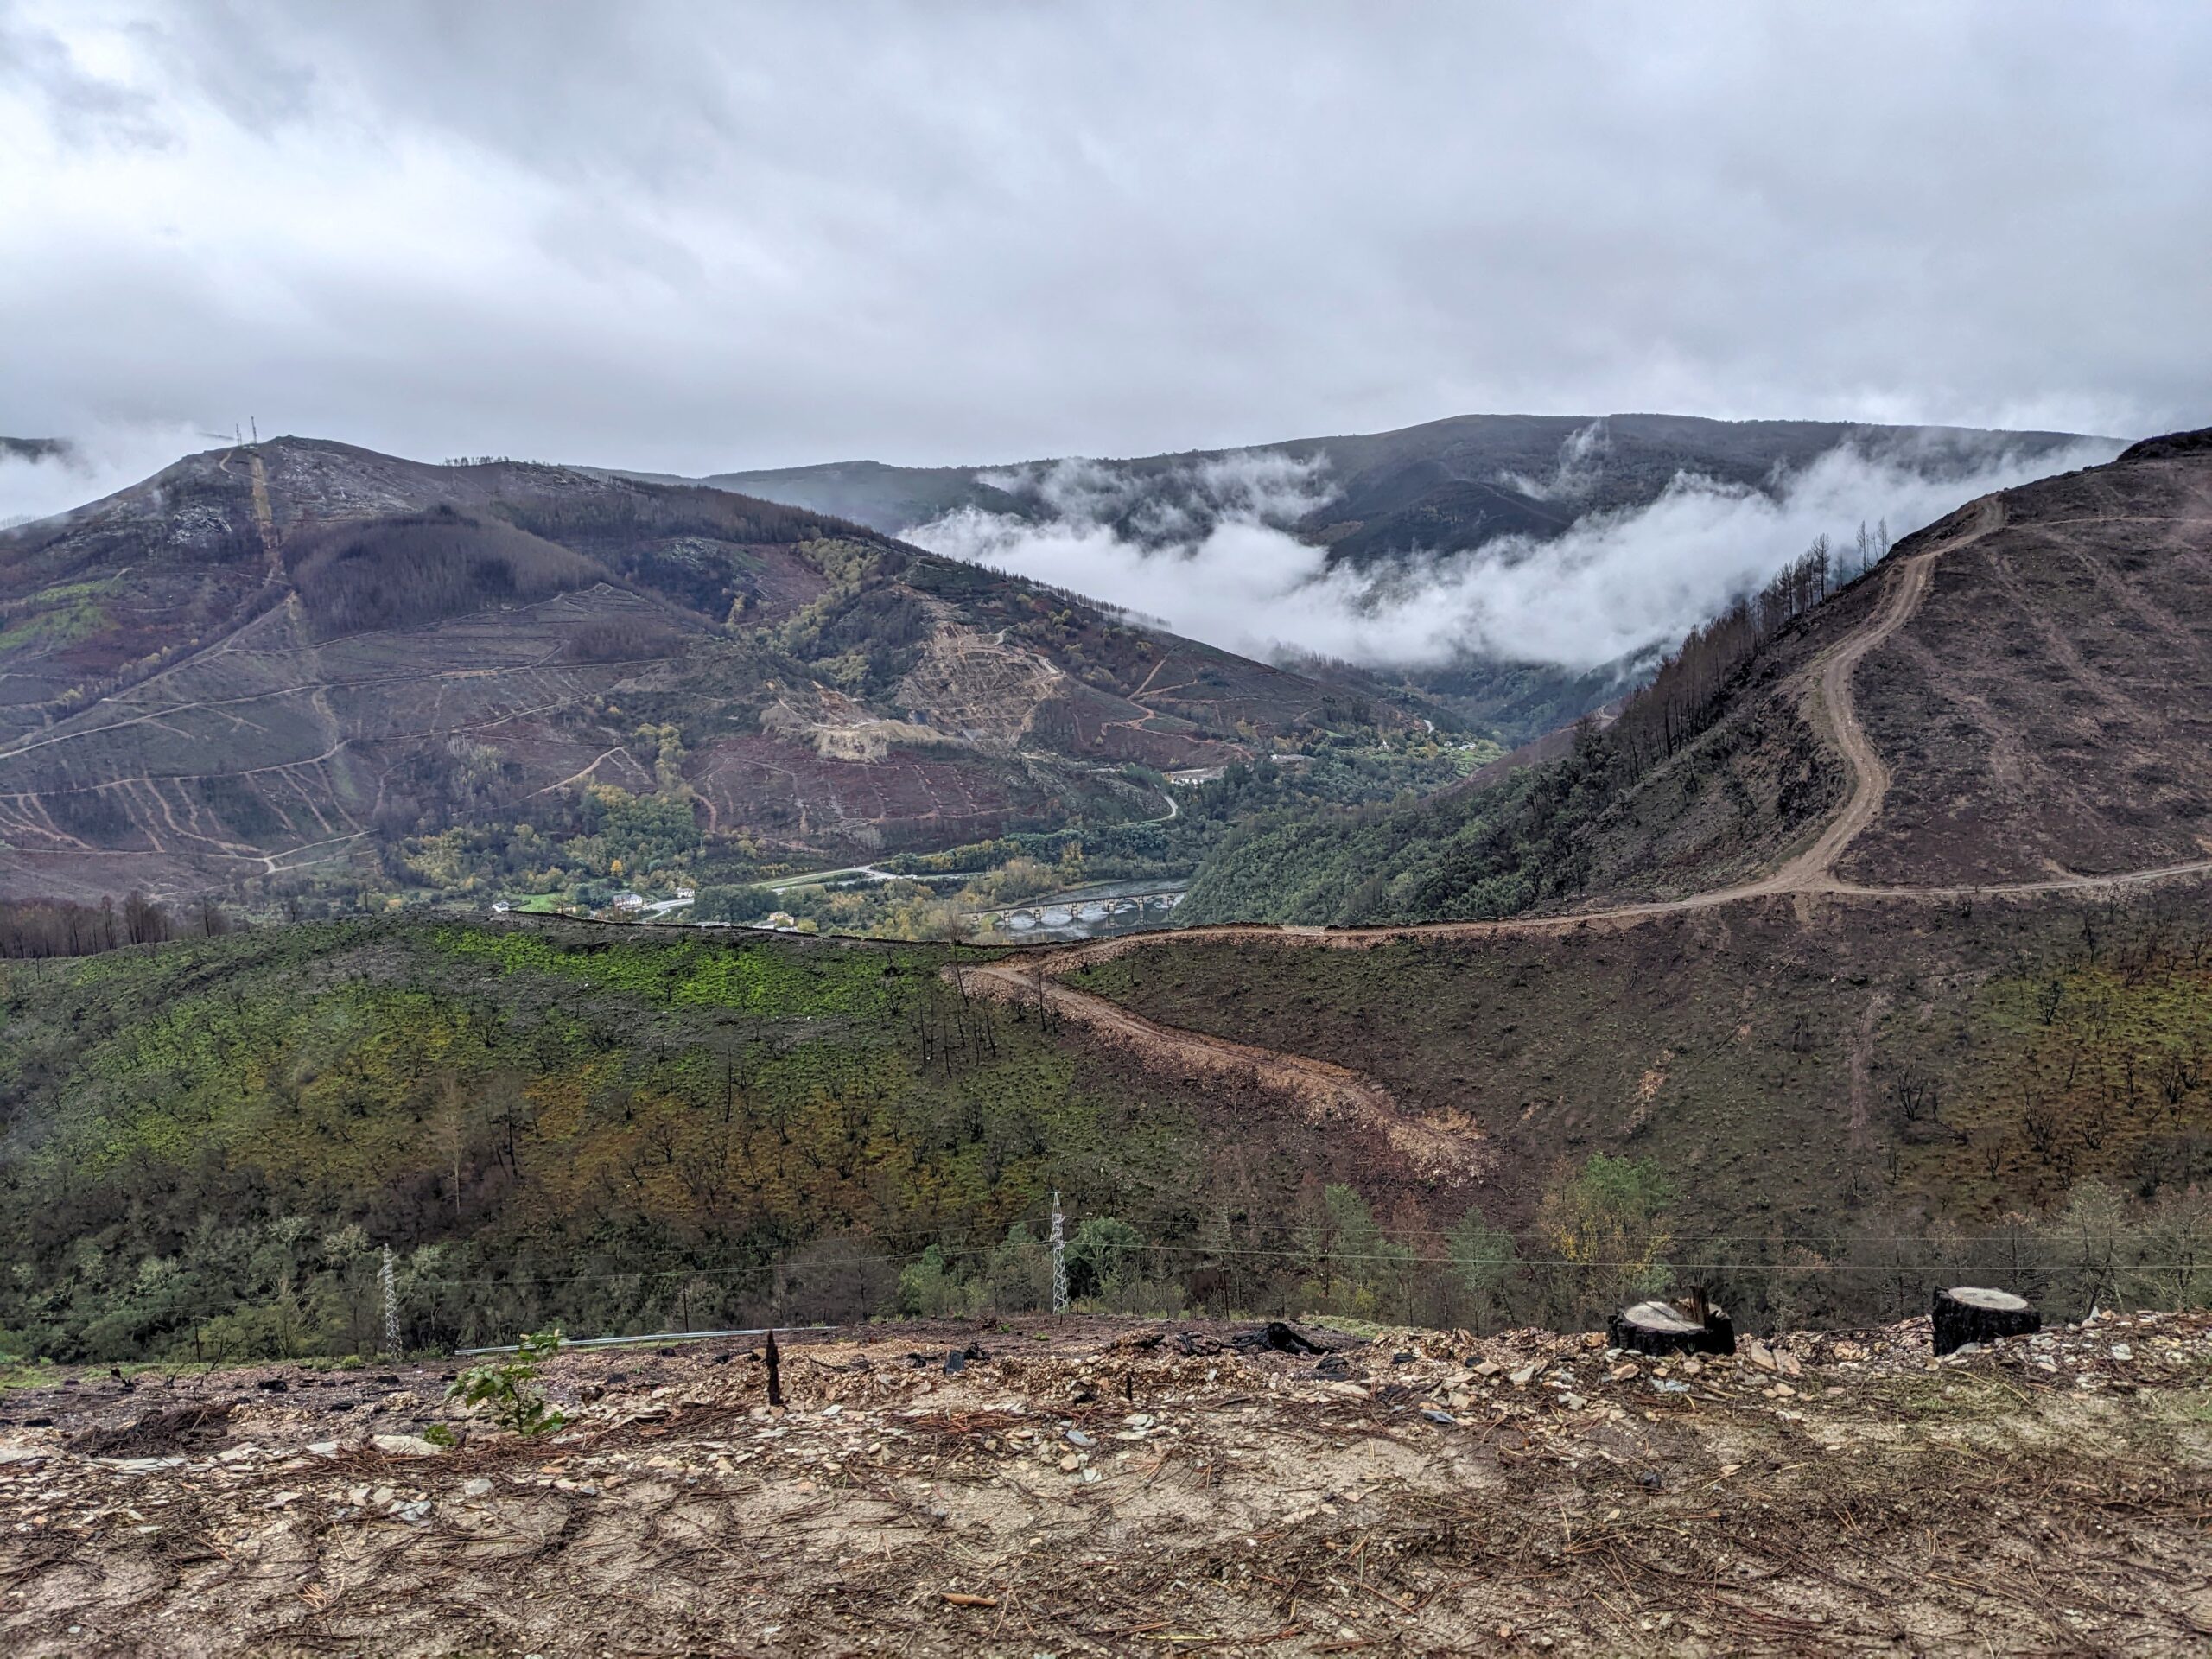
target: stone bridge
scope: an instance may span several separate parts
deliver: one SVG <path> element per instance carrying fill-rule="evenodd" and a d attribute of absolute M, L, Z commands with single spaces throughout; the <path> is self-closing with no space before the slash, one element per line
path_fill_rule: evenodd
<path fill-rule="evenodd" d="M 1000 927 L 1018 931 L 1040 926 L 1055 928 L 1172 910 L 1185 896 L 1180 889 L 1150 893 L 1061 901 L 1043 900 L 975 912 L 976 918 Z"/>

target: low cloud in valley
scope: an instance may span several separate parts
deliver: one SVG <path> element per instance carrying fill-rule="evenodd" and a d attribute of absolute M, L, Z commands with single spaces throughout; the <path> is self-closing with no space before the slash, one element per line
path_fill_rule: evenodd
<path fill-rule="evenodd" d="M 938 551 L 1063 586 L 1162 619 L 1179 631 L 1249 654 L 1314 653 L 1374 664 L 1435 665 L 1469 654 L 1587 670 L 1648 658 L 1761 582 L 1823 534 L 1840 548 L 1853 544 L 1861 523 L 1901 537 L 1979 494 L 2112 458 L 2113 444 L 2092 442 L 2056 455 L 1999 454 L 1974 473 L 1918 465 L 1910 448 L 1873 455 L 1844 444 L 1763 491 L 1684 473 L 1643 509 L 1584 516 L 1555 541 L 1509 537 L 1451 557 L 1416 552 L 1374 573 L 1329 566 L 1325 549 L 1301 540 L 1288 528 L 1330 498 L 1325 468 L 1264 453 L 1221 458 L 1140 487 L 1096 463 L 1076 461 L 985 480 L 1036 499 L 1053 515 L 1044 523 L 969 507 L 906 531 L 906 538 Z M 1565 445 L 1558 474 L 1545 485 L 1552 499 L 1572 499 L 1575 479 L 1604 464 L 1595 428 Z"/>

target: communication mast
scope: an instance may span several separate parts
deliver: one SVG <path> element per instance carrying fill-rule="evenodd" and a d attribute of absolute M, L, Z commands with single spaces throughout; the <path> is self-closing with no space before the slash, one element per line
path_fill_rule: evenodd
<path fill-rule="evenodd" d="M 1050 1240 L 1052 1274 L 1052 1310 L 1055 1315 L 1063 1315 L 1067 1312 L 1069 1301 L 1068 1282 L 1065 1258 L 1064 1225 L 1059 1192 L 1056 1189 L 1052 1192 L 1050 1230 Z"/>

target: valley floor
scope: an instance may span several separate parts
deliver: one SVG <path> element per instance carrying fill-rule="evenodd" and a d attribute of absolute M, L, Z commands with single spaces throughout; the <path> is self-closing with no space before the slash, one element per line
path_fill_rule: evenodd
<path fill-rule="evenodd" d="M 1261 1326 L 1096 1319 L 871 1326 L 785 1342 L 786 1411 L 767 1407 L 761 1357 L 741 1340 L 561 1356 L 546 1382 L 574 1421 L 536 1441 L 475 1429 L 442 1404 L 448 1364 L 233 1370 L 51 1376 L 0 1396 L 0 1645 L 13 1654 L 940 1654 L 2044 1651 L 2202 1652 L 2212 1630 L 2212 1314 L 2110 1316 L 1934 1362 L 1924 1319 L 1862 1333 L 1789 1333 L 1703 1363 L 1618 1355 L 1589 1335 L 1304 1332 L 1327 1353 L 1274 1352 Z M 416 1437 L 445 1421 L 465 1439 L 442 1452 Z"/>

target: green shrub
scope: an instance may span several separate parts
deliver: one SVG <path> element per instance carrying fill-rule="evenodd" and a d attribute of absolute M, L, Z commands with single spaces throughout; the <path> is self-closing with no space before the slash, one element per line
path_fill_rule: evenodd
<path fill-rule="evenodd" d="M 514 1355 L 489 1360 L 462 1372 L 448 1388 L 448 1397 L 472 1411 L 480 1410 L 496 1424 L 524 1435 L 537 1435 L 560 1428 L 569 1420 L 546 1402 L 537 1382 L 541 1364 L 557 1352 L 562 1338 L 558 1327 L 522 1337 Z"/>
<path fill-rule="evenodd" d="M 961 1280 L 949 1262 L 942 1248 L 933 1244 L 925 1250 L 920 1258 L 905 1268 L 899 1276 L 897 1295 L 899 1312 L 905 1315 L 928 1318 L 963 1318 L 975 1312 L 982 1287 Z"/>

